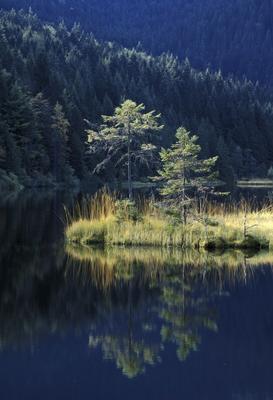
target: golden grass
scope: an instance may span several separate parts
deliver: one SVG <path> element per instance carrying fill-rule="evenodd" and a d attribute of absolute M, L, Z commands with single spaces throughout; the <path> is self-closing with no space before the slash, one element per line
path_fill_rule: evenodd
<path fill-rule="evenodd" d="M 271 248 L 273 245 L 273 209 L 272 205 L 268 204 L 260 208 L 247 204 L 244 200 L 238 204 L 227 206 L 221 205 L 212 207 L 209 211 L 210 216 L 217 222 L 217 226 L 214 227 L 208 232 L 212 235 L 225 238 L 228 241 L 243 240 L 243 226 L 246 221 L 247 233 L 263 241 L 268 240 Z"/>
<path fill-rule="evenodd" d="M 201 247 L 206 243 L 220 239 L 224 242 L 226 247 L 239 247 L 244 238 L 244 224 L 248 235 L 256 238 L 263 247 L 268 243 L 273 247 L 273 210 L 271 205 L 267 205 L 260 209 L 244 202 L 235 205 L 217 204 L 207 204 L 205 210 L 194 211 L 195 218 L 191 219 L 187 225 L 176 223 L 161 210 L 155 207 L 152 202 L 144 201 L 140 203 L 139 208 L 140 220 L 134 221 L 125 216 L 122 221 L 118 221 L 117 216 L 116 201 L 117 197 L 102 191 L 89 201 L 85 201 L 81 207 L 77 206 L 72 215 L 67 215 L 66 237 L 68 242 L 84 244 L 98 244 L 114 246 L 145 246 L 170 247 L 181 247 L 186 248 Z"/>

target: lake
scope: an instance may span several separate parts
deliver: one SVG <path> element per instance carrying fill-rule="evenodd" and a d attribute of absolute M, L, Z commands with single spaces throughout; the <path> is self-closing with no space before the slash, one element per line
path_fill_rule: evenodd
<path fill-rule="evenodd" d="M 0 202 L 0 390 L 0 400 L 35 399 L 118 399 L 196 400 L 254 399 L 265 400 L 273 399 L 273 257 L 269 253 L 249 254 L 230 252 L 214 254 L 153 249 L 101 249 L 66 245 L 63 238 L 64 224 L 63 204 L 71 208 L 75 201 L 74 195 L 52 194 L 37 192 L 2 198 Z"/>

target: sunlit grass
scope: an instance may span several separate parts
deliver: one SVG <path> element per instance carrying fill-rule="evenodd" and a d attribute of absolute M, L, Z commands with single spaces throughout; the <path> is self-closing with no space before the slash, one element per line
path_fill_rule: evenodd
<path fill-rule="evenodd" d="M 115 246 L 155 246 L 159 247 L 200 248 L 208 246 L 224 247 L 229 248 L 256 247 L 267 248 L 273 245 L 273 210 L 271 204 L 259 209 L 243 202 L 235 205 L 215 204 L 207 205 L 205 210 L 195 210 L 188 224 L 184 225 L 174 220 L 161 209 L 156 207 L 154 203 L 145 200 L 139 203 L 139 218 L 132 220 L 126 213 L 126 208 L 122 221 L 118 219 L 116 204 L 117 197 L 106 192 L 102 191 L 89 201 L 85 201 L 82 206 L 77 206 L 71 215 L 67 213 L 67 220 L 66 237 L 68 242 L 82 244 L 97 244 Z"/>

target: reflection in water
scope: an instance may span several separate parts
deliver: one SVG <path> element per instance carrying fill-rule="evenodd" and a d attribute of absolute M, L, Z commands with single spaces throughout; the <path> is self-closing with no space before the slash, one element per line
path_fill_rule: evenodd
<path fill-rule="evenodd" d="M 253 276 L 253 270 L 258 267 L 269 264 L 273 261 L 273 253 L 262 251 L 250 254 L 240 251 L 212 252 L 203 252 L 192 250 L 188 250 L 182 251 L 174 249 L 169 250 L 154 248 L 130 248 L 116 247 L 105 249 L 106 250 L 84 246 L 69 245 L 66 246 L 66 252 L 68 256 L 68 265 L 67 272 L 75 274 L 75 278 L 81 279 L 85 282 L 93 281 L 104 290 L 106 290 L 116 285 L 120 279 L 127 280 L 132 278 L 132 274 L 140 279 L 144 282 L 157 280 L 166 275 L 171 270 L 186 271 L 186 275 L 194 277 L 202 282 L 203 286 L 214 283 L 220 290 L 222 283 L 227 282 L 230 284 L 240 281 L 246 281 Z"/>
<path fill-rule="evenodd" d="M 59 315 L 53 317 L 50 313 L 51 303 L 58 294 L 62 284 L 64 271 L 65 254 L 63 248 L 63 224 L 62 219 L 63 203 L 72 204 L 73 196 L 64 195 L 60 193 L 38 192 L 33 196 L 33 192 L 25 192 L 15 195 L 1 196 L 0 205 L 0 327 L 1 348 L 11 343 L 15 348 L 26 341 L 32 342 L 38 333 L 54 331 L 55 323 L 59 324 Z"/>
<path fill-rule="evenodd" d="M 228 252 L 216 254 L 195 251 L 183 252 L 176 250 L 110 248 L 106 250 L 64 245 L 62 216 L 63 204 L 71 205 L 74 197 L 65 199 L 60 194 L 33 197 L 11 200 L 0 206 L 0 334 L 0 356 L 14 350 L 19 354 L 22 349 L 36 349 L 45 337 L 51 337 L 73 331 L 72 340 L 76 343 L 76 333 L 82 332 L 84 348 L 89 355 L 89 366 L 95 356 L 108 360 L 105 364 L 113 374 L 117 372 L 120 377 L 144 379 L 150 371 L 160 371 L 166 364 L 174 375 L 179 361 L 179 367 L 186 366 L 188 373 L 195 373 L 203 376 L 208 368 L 208 373 L 216 374 L 221 382 L 231 381 L 234 377 L 225 373 L 219 368 L 220 373 L 210 359 L 218 360 L 218 366 L 229 364 L 244 384 L 244 392 L 257 381 L 249 377 L 250 370 L 257 379 L 257 370 L 264 370 L 263 376 L 258 378 L 261 385 L 271 388 L 270 372 L 273 362 L 273 344 L 271 335 L 273 331 L 272 286 L 273 276 L 268 263 L 272 265 L 273 257 L 271 253 L 245 254 L 238 252 Z M 197 355 L 205 366 L 200 373 L 190 368 Z M 238 385 L 236 391 L 240 397 L 243 389 Z M 208 338 L 212 338 L 213 347 L 208 347 Z M 73 353 L 73 344 L 69 343 L 69 350 Z M 251 287 L 255 287 L 255 297 L 251 291 Z"/>
<path fill-rule="evenodd" d="M 252 277 L 253 268 L 261 264 L 271 256 L 267 253 L 261 253 L 251 258 L 240 252 L 232 252 L 219 255 L 192 251 L 186 252 L 151 249 L 137 249 L 111 248 L 107 250 L 99 250 L 95 248 L 68 245 L 66 249 L 69 256 L 67 267 L 67 272 L 80 282 L 88 282 L 100 288 L 108 297 L 108 310 L 100 310 L 98 326 L 94 324 L 89 340 L 89 347 L 94 348 L 101 347 L 104 358 L 114 360 L 117 366 L 127 377 L 132 378 L 145 371 L 145 364 L 153 365 L 161 360 L 160 354 L 164 349 L 165 342 L 173 342 L 176 346 L 177 357 L 181 361 L 185 361 L 192 351 L 197 351 L 201 341 L 201 331 L 206 329 L 217 333 L 217 313 L 213 305 L 215 297 L 223 295 L 223 289 L 226 283 L 234 283 L 238 280 L 246 282 L 248 278 Z M 123 305 L 120 311 L 113 310 L 113 292 L 117 302 L 117 292 L 123 300 Z M 157 320 L 157 325 L 148 322 Z M 151 332 L 156 340 L 151 341 Z"/>

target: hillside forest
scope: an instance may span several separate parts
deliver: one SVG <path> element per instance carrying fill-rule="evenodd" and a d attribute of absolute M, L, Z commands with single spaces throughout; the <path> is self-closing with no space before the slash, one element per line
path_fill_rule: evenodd
<path fill-rule="evenodd" d="M 193 68 L 188 59 L 183 61 L 168 52 L 155 57 L 138 47 L 129 49 L 111 42 L 98 41 L 93 34 L 83 30 L 78 23 L 69 28 L 63 21 L 55 24 L 41 21 L 31 10 L 27 12 L 13 10 L 8 12 L 1 10 L 0 16 L 0 167 L 2 180 L 9 179 L 26 187 L 54 185 L 69 185 L 92 179 L 107 182 L 118 179 L 117 172 L 111 162 L 101 175 L 91 176 L 95 166 L 104 156 L 103 152 L 90 155 L 86 150 L 88 122 L 95 125 L 101 124 L 101 115 L 109 115 L 125 99 L 130 99 L 138 103 L 143 103 L 148 111 L 154 110 L 161 115 L 161 122 L 164 127 L 151 143 L 159 149 L 168 147 L 174 142 L 176 129 L 181 126 L 199 136 L 203 158 L 219 156 L 217 168 L 223 181 L 232 184 L 236 178 L 265 176 L 273 163 L 273 106 L 267 91 L 258 84 L 245 79 L 239 79 L 206 69 L 202 71 Z M 149 168 L 133 167 L 133 179 L 138 180 L 152 174 L 158 166 L 156 160 Z"/>

